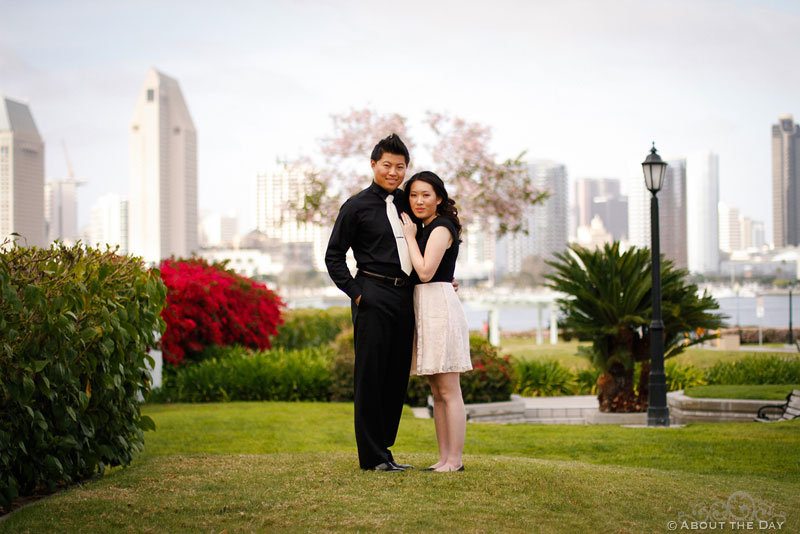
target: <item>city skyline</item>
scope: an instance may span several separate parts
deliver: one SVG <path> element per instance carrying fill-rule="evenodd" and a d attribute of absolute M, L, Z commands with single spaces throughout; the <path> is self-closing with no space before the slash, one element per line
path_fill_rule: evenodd
<path fill-rule="evenodd" d="M 276 158 L 317 154 L 317 139 L 331 133 L 330 114 L 371 106 L 381 113 L 400 113 L 419 123 L 426 109 L 444 111 L 492 126 L 497 157 L 512 157 L 527 148 L 529 158 L 563 161 L 572 177 L 611 176 L 626 182 L 641 174 L 639 166 L 652 140 L 666 159 L 708 148 L 720 156 L 720 198 L 752 218 L 766 221 L 771 236 L 771 192 L 759 185 L 770 177 L 770 147 L 763 140 L 778 114 L 798 112 L 794 89 L 800 82 L 800 73 L 785 68 L 800 53 L 800 43 L 774 35 L 790 35 L 800 20 L 800 8 L 789 2 L 698 2 L 569 2 L 554 4 L 511 2 L 461 4 L 456 12 L 443 5 L 409 1 L 399 9 L 387 3 L 342 2 L 335 7 L 321 2 L 271 2 L 235 10 L 190 4 L 60 2 L 7 5 L 0 29 L 0 93 L 29 102 L 49 148 L 66 138 L 78 179 L 89 182 L 78 191 L 81 227 L 88 222 L 89 205 L 104 193 L 126 194 L 127 136 L 131 102 L 143 71 L 153 66 L 180 80 L 198 130 L 204 133 L 198 172 L 200 209 L 242 212 L 242 228 L 255 227 L 255 207 L 243 192 L 254 176 Z M 47 181 L 67 177 L 66 163 L 57 149 L 45 151 Z M 376 22 L 386 16 L 392 23 L 393 59 L 384 58 L 384 31 Z M 420 146 L 418 168 L 429 166 Z"/>

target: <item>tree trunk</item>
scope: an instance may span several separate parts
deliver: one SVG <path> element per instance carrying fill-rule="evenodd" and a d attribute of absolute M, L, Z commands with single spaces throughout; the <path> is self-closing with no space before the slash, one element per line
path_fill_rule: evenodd
<path fill-rule="evenodd" d="M 598 391 L 599 410 L 602 412 L 638 412 L 643 411 L 639 398 L 635 395 L 633 387 L 633 369 L 626 369 L 621 363 L 614 363 L 607 371 L 601 374 L 597 381 Z"/>

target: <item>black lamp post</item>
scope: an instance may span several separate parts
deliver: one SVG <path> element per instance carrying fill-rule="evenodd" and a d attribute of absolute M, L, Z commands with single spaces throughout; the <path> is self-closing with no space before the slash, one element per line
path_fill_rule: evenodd
<path fill-rule="evenodd" d="M 647 417 L 648 426 L 669 426 L 669 411 L 666 400 L 666 383 L 664 369 L 664 325 L 662 321 L 659 224 L 659 216 L 657 194 L 662 187 L 667 165 L 658 154 L 653 143 L 650 153 L 642 164 L 646 187 L 652 193 L 651 204 L 652 292 L 652 318 L 650 326 L 651 344 L 651 364 L 649 378 L 649 393 Z"/>

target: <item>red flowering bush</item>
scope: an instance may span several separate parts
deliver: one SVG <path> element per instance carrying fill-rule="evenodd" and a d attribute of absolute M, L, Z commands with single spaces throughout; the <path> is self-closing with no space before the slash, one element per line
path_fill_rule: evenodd
<path fill-rule="evenodd" d="M 473 370 L 462 374 L 460 378 L 460 384 L 464 401 L 466 404 L 505 401 L 509 400 L 515 379 L 515 368 L 509 355 L 500 355 L 496 347 L 492 346 L 486 339 L 478 336 L 470 336 L 470 353 Z M 412 406 L 425 406 L 430 392 L 427 377 L 412 376 L 409 382 L 406 403 Z M 350 393 L 352 399 L 352 389 Z M 350 339 L 352 341 L 352 333 Z"/>
<path fill-rule="evenodd" d="M 278 296 L 264 285 L 238 275 L 219 264 L 210 264 L 204 260 L 195 258 L 190 260 L 174 259 L 164 260 L 160 266 L 162 279 L 167 288 L 167 304 L 161 314 L 167 325 L 161 343 L 165 361 L 177 366 L 190 360 L 199 360 L 204 348 L 211 345 L 239 345 L 263 350 L 271 347 L 269 337 L 277 335 L 277 328 L 282 322 L 280 309 L 285 305 Z"/>

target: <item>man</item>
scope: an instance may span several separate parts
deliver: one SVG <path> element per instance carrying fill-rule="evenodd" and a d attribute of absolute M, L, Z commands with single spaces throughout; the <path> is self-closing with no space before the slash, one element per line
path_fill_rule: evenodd
<path fill-rule="evenodd" d="M 409 377 L 414 329 L 413 287 L 409 279 L 411 264 L 398 214 L 402 209 L 405 198 L 402 190 L 398 190 L 404 179 L 409 162 L 409 151 L 398 135 L 393 134 L 377 143 L 369 159 L 375 179 L 371 185 L 346 201 L 340 209 L 326 252 L 326 265 L 333 282 L 350 297 L 354 332 L 355 358 L 354 389 L 354 420 L 360 467 L 364 469 L 391 472 L 401 471 L 413 467 L 396 463 L 389 448 L 394 444 L 404 403 Z M 352 278 L 344 257 L 351 247 L 358 266 L 356 277 Z"/>

